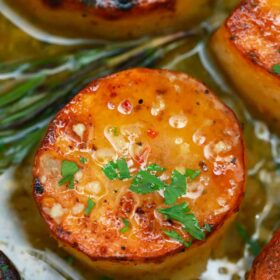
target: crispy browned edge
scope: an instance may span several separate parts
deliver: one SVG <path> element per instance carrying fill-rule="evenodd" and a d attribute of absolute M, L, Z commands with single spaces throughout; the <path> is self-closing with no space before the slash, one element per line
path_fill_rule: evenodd
<path fill-rule="evenodd" d="M 34 165 L 33 170 L 33 196 L 36 203 L 39 211 L 44 220 L 48 226 L 51 234 L 55 239 L 77 250 L 85 255 L 93 261 L 101 260 L 108 261 L 117 261 L 143 263 L 159 263 L 163 262 L 166 257 L 175 255 L 175 254 L 186 251 L 186 249 L 182 244 L 176 249 L 165 254 L 159 257 L 141 258 L 136 258 L 132 259 L 128 257 L 105 257 L 101 255 L 93 258 L 89 256 L 84 252 L 83 248 L 76 243 L 72 244 L 69 241 L 67 237 L 68 233 L 61 228 L 56 228 L 53 224 L 52 219 L 41 210 L 40 204 L 38 199 L 41 195 L 36 193 L 34 190 L 35 182 L 36 179 L 35 174 L 36 165 Z M 225 113 L 229 115 L 238 125 L 240 134 L 240 140 L 243 151 L 242 164 L 244 168 L 243 183 L 243 190 L 240 194 L 237 200 L 236 207 L 231 210 L 227 215 L 223 216 L 221 220 L 218 225 L 216 225 L 203 241 L 194 240 L 193 245 L 191 247 L 192 249 L 206 243 L 207 239 L 216 233 L 225 223 L 232 216 L 239 211 L 240 205 L 245 193 L 246 177 L 246 169 L 247 164 L 246 159 L 245 146 L 243 134 L 243 130 L 235 114 L 226 104 L 222 103 L 225 109 Z M 168 72 L 175 74 L 179 74 L 179 72 L 166 70 L 153 70 L 145 68 L 133 68 L 133 69 L 121 71 L 123 72 L 138 69 L 136 70 Z M 41 141 L 41 145 L 44 141 L 44 139 L 51 130 L 52 132 L 53 121 L 59 113 L 65 109 L 63 107 L 56 115 L 49 125 L 44 137 Z M 95 80 L 89 83 L 85 88 L 90 87 L 97 84 L 99 81 L 110 77 L 110 74 L 101 78 Z M 204 86 L 208 93 L 207 94 L 213 98 L 215 102 L 221 102 L 216 95 L 209 91 L 205 84 L 200 82 Z M 40 145 L 35 155 L 35 158 L 39 157 L 42 151 Z M 77 98 L 79 94 L 83 94 L 82 90 L 69 102 L 73 102 Z M 199 83 L 197 80 L 187 75 L 189 77 Z"/>
<path fill-rule="evenodd" d="M 108 20 L 115 20 L 123 16 L 127 16 L 131 17 L 137 15 L 141 15 L 152 12 L 156 10 L 165 10 L 171 12 L 175 12 L 176 0 L 166 0 L 163 2 L 156 2 L 148 3 L 144 5 L 137 2 L 130 7 L 131 8 L 124 9 L 120 7 L 113 7 L 108 4 L 108 6 L 101 7 L 87 6 L 86 4 L 82 3 L 77 0 L 40 0 L 48 7 L 51 9 L 68 9 L 74 11 L 79 11 L 83 12 L 84 11 L 97 13 L 98 15 L 107 19 Z"/>
<path fill-rule="evenodd" d="M 278 280 L 274 274 L 275 268 L 278 272 L 278 275 L 280 275 L 280 229 L 278 229 L 278 230 L 273 236 L 269 243 L 265 246 L 261 252 L 254 261 L 253 264 L 251 271 L 248 274 L 248 280 Z M 261 274 L 264 272 L 269 272 L 267 271 L 271 272 L 268 274 Z"/>
<path fill-rule="evenodd" d="M 258 61 L 251 58 L 249 54 L 244 52 L 244 49 L 236 44 L 234 38 L 235 35 L 231 33 L 230 29 L 228 25 L 231 18 L 236 12 L 236 11 L 241 9 L 246 5 L 248 5 L 248 2 L 252 2 L 252 0 L 242 0 L 232 12 L 230 15 L 225 21 L 222 26 L 224 27 L 229 36 L 228 38 L 232 43 L 232 44 L 239 52 L 240 56 L 241 56 L 250 64 L 255 67 L 256 66 L 264 73 L 268 73 L 274 77 L 278 77 L 280 76 L 272 72 L 271 69 L 269 69 L 258 63 Z M 223 27 L 220 27 L 219 28 L 216 32 L 220 30 L 219 29 Z"/>

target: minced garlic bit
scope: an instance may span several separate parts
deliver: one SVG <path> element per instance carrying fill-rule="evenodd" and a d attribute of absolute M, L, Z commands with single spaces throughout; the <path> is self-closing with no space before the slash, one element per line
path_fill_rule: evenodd
<path fill-rule="evenodd" d="M 52 206 L 52 207 L 49 212 L 50 217 L 54 219 L 55 220 L 62 217 L 64 214 L 64 210 L 62 206 L 60 205 L 62 204 L 56 203 Z"/>
<path fill-rule="evenodd" d="M 152 103 L 151 111 L 151 115 L 156 116 L 158 116 L 165 108 L 165 104 L 164 100 L 162 96 L 157 96 L 156 99 L 156 101 Z"/>
<path fill-rule="evenodd" d="M 181 114 L 171 116 L 169 120 L 169 123 L 171 127 L 175 128 L 180 129 L 184 128 L 187 124 L 188 121 L 186 116 L 182 113 L 179 113 Z"/>
<path fill-rule="evenodd" d="M 80 181 L 82 179 L 83 175 L 81 170 L 79 170 L 74 176 L 74 177 L 76 181 Z"/>
<path fill-rule="evenodd" d="M 81 138 L 83 138 L 83 135 L 86 129 L 85 125 L 81 123 L 80 123 L 73 125 L 73 127 L 72 128 L 75 133 Z"/>
<path fill-rule="evenodd" d="M 102 190 L 101 185 L 98 181 L 95 181 L 91 182 L 85 185 L 85 188 L 84 188 L 87 193 L 94 194 L 99 194 L 101 191 Z"/>
<path fill-rule="evenodd" d="M 81 214 L 84 210 L 85 208 L 84 204 L 80 203 L 76 203 L 73 207 L 72 210 L 72 214 L 77 215 Z"/>
<path fill-rule="evenodd" d="M 42 184 L 46 183 L 47 179 L 46 176 L 42 176 L 40 181 L 41 181 Z"/>

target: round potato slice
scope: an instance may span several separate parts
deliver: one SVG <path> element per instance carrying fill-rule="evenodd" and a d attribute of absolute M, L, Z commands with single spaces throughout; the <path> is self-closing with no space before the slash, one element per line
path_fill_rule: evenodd
<path fill-rule="evenodd" d="M 280 279 L 280 230 L 278 230 L 273 237 L 270 242 L 266 245 L 262 251 L 254 261 L 253 266 L 248 276 L 248 280 L 276 280 Z"/>
<path fill-rule="evenodd" d="M 222 68 L 238 91 L 257 115 L 266 120 L 279 132 L 280 130 L 280 113 L 279 109 L 280 103 L 280 29 L 279 25 L 280 11 L 280 4 L 279 0 L 249 0 L 243 1 L 240 5 L 213 36 L 211 44 L 215 55 Z"/>
<path fill-rule="evenodd" d="M 223 104 L 202 84 L 184 74 L 162 70 L 132 69 L 94 81 L 90 84 L 59 112 L 51 123 L 36 155 L 34 169 L 34 197 L 41 213 L 54 237 L 65 247 L 94 266 L 104 270 L 131 273 L 135 276 L 135 271 L 147 271 L 151 272 L 176 265 L 187 256 L 191 257 L 194 251 L 208 244 L 211 236 L 216 236 L 226 222 L 231 220 L 238 210 L 244 191 L 245 172 L 243 139 L 241 129 L 233 112 Z M 120 268 L 128 266 L 129 270 Z"/>
<path fill-rule="evenodd" d="M 43 25 L 44 29 L 57 33 L 70 36 L 91 38 L 114 39 L 125 39 L 136 38 L 145 35 L 156 34 L 173 30 L 185 29 L 197 23 L 206 17 L 210 13 L 214 0 L 199 0 L 195 2 L 191 0 L 107 0 L 103 1 L 89 0 L 29 0 L 27 6 L 25 0 L 5 0 L 16 9 L 27 15 L 36 23 Z"/>

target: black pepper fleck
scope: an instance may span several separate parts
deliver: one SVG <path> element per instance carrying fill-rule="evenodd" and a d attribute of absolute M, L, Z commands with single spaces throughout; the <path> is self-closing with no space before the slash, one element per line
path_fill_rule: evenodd
<path fill-rule="evenodd" d="M 38 178 L 35 178 L 34 185 L 34 192 L 37 194 L 42 194 L 44 193 L 44 189 Z"/>

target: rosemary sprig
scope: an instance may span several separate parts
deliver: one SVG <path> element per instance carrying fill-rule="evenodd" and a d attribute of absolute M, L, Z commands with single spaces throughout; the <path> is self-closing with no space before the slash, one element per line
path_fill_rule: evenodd
<path fill-rule="evenodd" d="M 161 58 L 171 50 L 177 47 L 182 43 L 184 38 L 195 35 L 195 32 L 181 32 L 174 34 L 138 42 L 134 44 L 129 43 L 120 45 L 113 45 L 109 48 L 104 46 L 95 48 L 88 50 L 79 50 L 72 54 L 61 55 L 42 59 L 0 64 L 0 79 L 2 82 L 0 85 L 0 172 L 4 171 L 9 166 L 20 163 L 30 152 L 39 141 L 48 123 L 58 110 L 64 106 L 77 92 L 83 88 L 92 80 L 104 75 L 134 66 L 151 67 Z"/>

